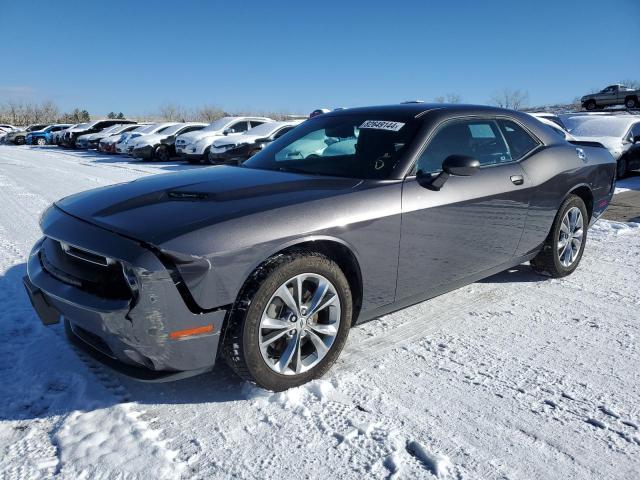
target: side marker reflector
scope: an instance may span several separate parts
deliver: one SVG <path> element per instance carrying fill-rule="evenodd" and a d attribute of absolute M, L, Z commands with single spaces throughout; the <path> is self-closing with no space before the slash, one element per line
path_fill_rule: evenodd
<path fill-rule="evenodd" d="M 169 334 L 169 338 L 174 340 L 192 336 L 200 335 L 210 333 L 214 330 L 213 325 L 206 325 L 204 326 L 198 327 L 190 329 L 181 330 L 172 332 Z"/>

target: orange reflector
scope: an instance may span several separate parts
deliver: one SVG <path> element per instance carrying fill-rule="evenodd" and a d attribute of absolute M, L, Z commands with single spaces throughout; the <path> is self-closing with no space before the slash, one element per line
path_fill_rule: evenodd
<path fill-rule="evenodd" d="M 170 333 L 169 336 L 172 339 L 180 339 L 186 337 L 204 334 L 209 333 L 213 331 L 213 325 L 207 325 L 195 328 L 176 331 Z"/>

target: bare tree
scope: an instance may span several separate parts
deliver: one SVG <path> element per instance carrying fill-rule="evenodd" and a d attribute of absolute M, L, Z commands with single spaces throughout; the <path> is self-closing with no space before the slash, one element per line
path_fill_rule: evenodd
<path fill-rule="evenodd" d="M 434 102 L 436 103 L 440 103 L 457 104 L 461 103 L 462 99 L 461 95 L 460 95 L 456 93 L 447 93 L 446 96 L 438 96 L 434 98 Z"/>
<path fill-rule="evenodd" d="M 627 79 L 620 82 L 620 83 L 630 88 L 635 89 L 640 89 L 640 80 L 637 80 Z"/>
<path fill-rule="evenodd" d="M 529 96 L 528 92 L 519 90 L 520 89 L 513 90 L 507 87 L 495 93 L 489 100 L 489 104 L 503 108 L 518 110 L 527 106 L 529 100 Z"/>
<path fill-rule="evenodd" d="M 159 109 L 159 116 L 166 121 L 170 122 L 183 120 L 187 117 L 185 109 L 181 106 L 173 103 L 166 103 L 161 105 Z"/>
<path fill-rule="evenodd" d="M 197 110 L 194 117 L 201 121 L 210 123 L 216 120 L 225 116 L 226 114 L 223 110 L 215 106 L 211 105 L 205 105 L 205 106 Z"/>

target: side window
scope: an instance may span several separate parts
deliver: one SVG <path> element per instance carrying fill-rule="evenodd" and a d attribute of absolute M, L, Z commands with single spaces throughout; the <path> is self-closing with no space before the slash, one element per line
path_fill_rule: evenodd
<path fill-rule="evenodd" d="M 233 124 L 228 128 L 234 130 L 234 133 L 239 133 L 247 131 L 248 127 L 248 122 L 244 121 L 243 121 Z"/>
<path fill-rule="evenodd" d="M 491 120 L 474 120 L 450 121 L 436 133 L 417 162 L 417 171 L 423 173 L 433 173 L 441 170 L 444 160 L 451 155 L 464 155 L 473 157 L 479 160 L 481 166 L 495 165 L 512 161 L 508 148 L 495 122 Z"/>
<path fill-rule="evenodd" d="M 522 158 L 538 146 L 539 144 L 531 135 L 516 123 L 510 120 L 500 119 L 497 122 L 509 146 L 512 159 L 516 161 Z"/>
<path fill-rule="evenodd" d="M 273 138 L 274 140 L 279 138 L 293 129 L 293 126 L 289 126 L 291 127 L 285 127 L 280 130 L 277 132 L 276 133 Z"/>
<path fill-rule="evenodd" d="M 250 128 L 253 128 L 264 123 L 263 121 L 250 121 Z"/>
<path fill-rule="evenodd" d="M 188 126 L 190 127 L 186 127 L 175 134 L 177 135 L 175 136 L 190 132 L 200 130 L 204 128 L 203 126 Z"/>

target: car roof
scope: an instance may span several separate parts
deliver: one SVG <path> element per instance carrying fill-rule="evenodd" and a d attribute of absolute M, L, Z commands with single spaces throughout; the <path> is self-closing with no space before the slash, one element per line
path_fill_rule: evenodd
<path fill-rule="evenodd" d="M 323 117 L 349 115 L 391 115 L 409 120 L 420 117 L 430 112 L 438 111 L 443 112 L 469 114 L 500 114 L 517 115 L 518 113 L 511 110 L 488 106 L 478 105 L 456 104 L 444 104 L 438 103 L 434 104 L 420 103 L 405 103 L 399 104 L 377 106 L 349 108 L 330 112 L 322 115 Z"/>

